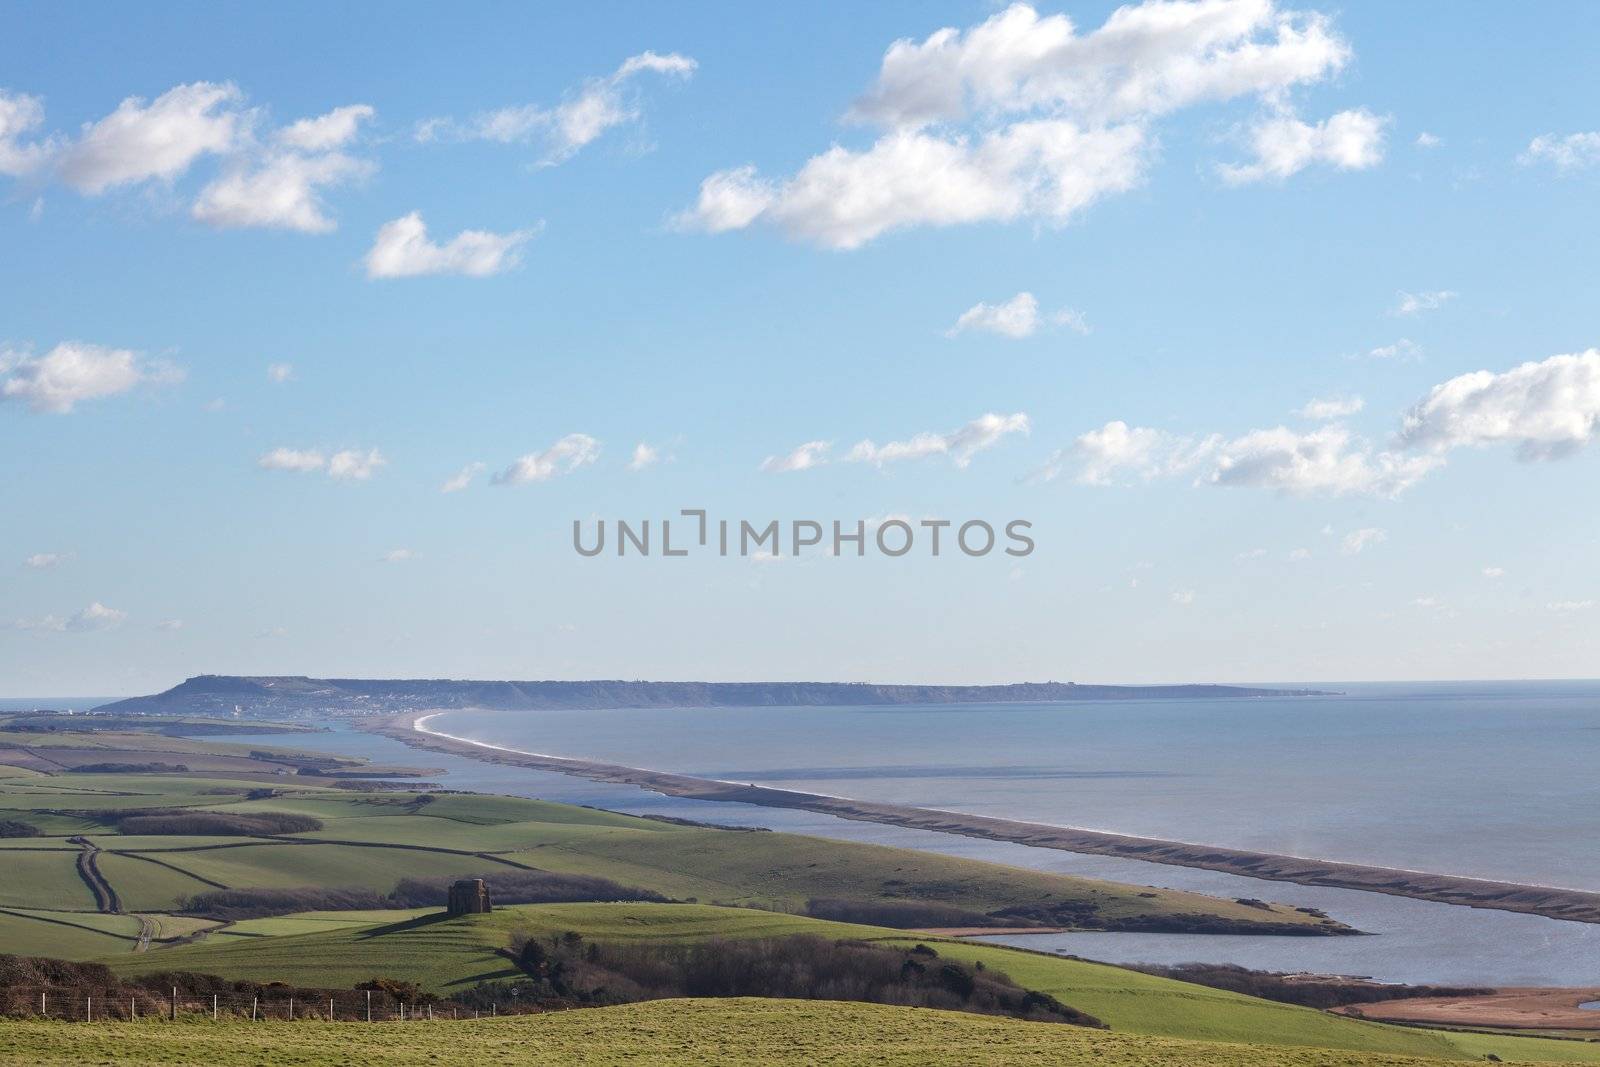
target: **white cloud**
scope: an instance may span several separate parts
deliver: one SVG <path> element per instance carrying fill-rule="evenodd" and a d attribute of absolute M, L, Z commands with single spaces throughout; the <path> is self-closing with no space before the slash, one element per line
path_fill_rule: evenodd
<path fill-rule="evenodd" d="M 1068 466 L 1076 467 L 1075 479 L 1079 484 L 1101 486 L 1111 485 L 1124 473 L 1145 480 L 1181 470 L 1194 443 L 1154 428 L 1132 427 L 1122 420 L 1113 420 L 1102 427 L 1080 435 L 1069 448 L 1058 450 L 1035 475 L 1042 480 L 1049 481 L 1059 477 Z"/>
<path fill-rule="evenodd" d="M 378 449 L 350 449 L 338 451 L 329 456 L 319 450 L 278 447 L 259 457 L 257 464 L 260 469 L 301 473 L 326 472 L 331 479 L 345 481 L 366 481 L 388 462 Z"/>
<path fill-rule="evenodd" d="M 1565 172 L 1600 164 L 1600 132 L 1580 132 L 1562 136 L 1550 134 L 1535 137 L 1517 160 L 1525 166 L 1541 163 L 1551 163 L 1559 170 Z"/>
<path fill-rule="evenodd" d="M 1364 400 L 1358 396 L 1334 396 L 1314 399 L 1295 412 L 1302 417 L 1311 420 L 1322 421 L 1343 418 L 1360 412 L 1364 406 Z"/>
<path fill-rule="evenodd" d="M 1498 579 L 1504 577 L 1506 572 L 1504 568 L 1496 566 L 1488 566 L 1483 568 L 1481 572 L 1484 577 L 1491 579 Z"/>
<path fill-rule="evenodd" d="M 1342 111 L 1321 122 L 1309 124 L 1287 111 L 1259 121 L 1249 130 L 1249 143 L 1255 159 L 1249 164 L 1224 164 L 1218 168 L 1226 183 L 1239 185 L 1268 180 L 1282 181 L 1315 163 L 1326 164 L 1340 170 L 1370 169 L 1382 161 L 1387 120 L 1364 109 Z"/>
<path fill-rule="evenodd" d="M 36 553 L 29 556 L 24 560 L 24 566 L 33 569 L 53 569 L 68 561 L 72 558 L 72 553 L 52 553 Z"/>
<path fill-rule="evenodd" d="M 45 163 L 53 147 L 49 142 L 40 141 L 24 144 L 19 139 L 34 132 L 42 125 L 44 116 L 43 101 L 38 97 L 0 90 L 0 175 L 19 177 L 33 173 Z"/>
<path fill-rule="evenodd" d="M 1415 293 L 1402 290 L 1397 292 L 1396 298 L 1397 302 L 1391 314 L 1398 316 L 1413 316 L 1422 312 L 1437 310 L 1458 296 L 1456 292 L 1448 290 L 1427 291 Z"/>
<path fill-rule="evenodd" d="M 141 97 L 126 97 L 115 111 L 95 124 L 86 125 L 79 137 L 63 148 L 56 167 L 62 180 L 80 192 L 95 196 L 115 186 L 153 180 L 172 182 L 203 155 L 227 153 L 234 147 L 244 120 L 236 106 L 242 97 L 238 89 L 230 83 L 197 82 L 172 88 L 147 104 Z"/>
<path fill-rule="evenodd" d="M 1359 554 L 1367 548 L 1387 541 L 1388 537 L 1387 531 L 1380 528 L 1369 527 L 1355 530 L 1347 534 L 1341 541 L 1341 551 L 1345 554 L 1350 555 Z"/>
<path fill-rule="evenodd" d="M 411 561 L 419 558 L 419 554 L 410 548 L 396 548 L 386 552 L 378 558 L 380 562 L 389 563 L 399 563 Z"/>
<path fill-rule="evenodd" d="M 464 123 L 446 118 L 428 119 L 418 125 L 415 139 L 426 142 L 444 137 L 512 143 L 541 140 L 545 149 L 540 165 L 559 165 L 612 128 L 639 120 L 641 111 L 637 98 L 628 93 L 632 82 L 640 74 L 649 73 L 687 79 L 697 70 L 696 60 L 676 53 L 663 55 L 648 51 L 628 58 L 609 76 L 590 79 L 556 106 L 520 105 L 482 113 Z"/>
<path fill-rule="evenodd" d="M 369 480 L 376 471 L 386 465 L 387 461 L 377 448 L 365 450 L 343 450 L 335 453 L 329 457 L 327 469 L 329 477 L 336 480 L 351 480 L 362 481 Z"/>
<path fill-rule="evenodd" d="M 1372 348 L 1365 353 L 1365 358 L 1379 360 L 1393 360 L 1401 362 L 1421 361 L 1423 353 L 1421 346 L 1406 338 L 1402 338 L 1393 343 Z"/>
<path fill-rule="evenodd" d="M 1444 143 L 1442 138 L 1427 131 L 1422 131 L 1416 137 L 1414 143 L 1418 148 L 1431 149 L 1441 147 Z"/>
<path fill-rule="evenodd" d="M 1312 554 L 1309 549 L 1303 547 L 1292 550 L 1286 558 L 1291 562 L 1301 562 L 1311 558 Z"/>
<path fill-rule="evenodd" d="M 419 212 L 413 212 L 383 225 L 365 259 L 368 278 L 392 278 L 442 274 L 457 274 L 475 277 L 491 276 L 513 268 L 521 262 L 521 247 L 534 236 L 534 228 L 503 233 L 469 230 L 462 232 L 443 245 L 432 241 Z"/>
<path fill-rule="evenodd" d="M 944 333 L 952 338 L 969 331 L 987 332 L 1012 339 L 1022 339 L 1032 336 L 1046 325 L 1064 326 L 1080 334 L 1088 334 L 1090 330 L 1083 313 L 1066 307 L 1050 314 L 1042 314 L 1037 300 L 1031 292 L 1023 291 L 1001 304 L 978 303 L 961 314 L 955 324 Z"/>
<path fill-rule="evenodd" d="M 336 224 L 326 213 L 320 190 L 369 175 L 373 165 L 338 152 L 310 156 L 290 152 L 273 154 L 255 162 L 238 161 L 217 179 L 204 187 L 191 208 L 192 218 L 218 228 L 278 228 L 313 234 L 326 233 L 336 229 Z"/>
<path fill-rule="evenodd" d="M 327 459 L 322 452 L 314 450 L 302 450 L 283 447 L 278 447 L 261 456 L 257 461 L 260 469 L 304 473 L 322 470 L 326 467 Z"/>
<path fill-rule="evenodd" d="M 473 462 L 468 464 L 441 485 L 440 489 L 441 493 L 451 493 L 465 490 L 486 468 L 486 464 L 482 462 Z"/>
<path fill-rule="evenodd" d="M 13 625 L 18 629 L 80 633 L 108 630 L 120 626 L 127 618 L 126 612 L 111 608 L 97 601 L 80 611 L 66 618 L 50 615 L 37 619 L 16 621 Z"/>
<path fill-rule="evenodd" d="M 156 629 L 167 632 L 175 632 L 183 629 L 185 624 L 182 619 L 174 618 L 170 618 L 161 621 L 156 624 Z"/>
<path fill-rule="evenodd" d="M 945 434 L 921 433 L 902 441 L 892 441 L 880 446 L 869 439 L 857 443 L 846 457 L 848 461 L 871 463 L 880 467 L 888 463 L 937 455 L 949 455 L 956 467 L 965 469 L 977 453 L 997 445 L 1003 437 L 1013 433 L 1028 434 L 1030 427 L 1028 416 L 1020 412 L 1007 415 L 987 413 L 957 429 Z"/>
<path fill-rule="evenodd" d="M 1039 305 L 1032 293 L 1024 291 L 1004 303 L 998 304 L 978 303 L 961 314 L 955 324 L 946 332 L 946 336 L 953 337 L 969 330 L 987 332 L 1015 339 L 1030 337 L 1038 330 L 1040 323 Z"/>
<path fill-rule="evenodd" d="M 1243 551 L 1236 554 L 1235 559 L 1239 561 L 1246 561 L 1264 558 L 1268 555 L 1268 551 L 1264 548 L 1257 548 Z"/>
<path fill-rule="evenodd" d="M 492 478 L 494 485 L 518 485 L 547 481 L 556 476 L 571 473 L 580 467 L 594 463 L 600 454 L 599 442 L 588 434 L 574 433 L 565 436 L 544 451 L 523 456 Z"/>
<path fill-rule="evenodd" d="M 42 357 L 11 350 L 0 350 L 0 399 L 15 399 L 28 404 L 32 411 L 69 414 L 79 402 L 123 394 L 142 384 L 166 384 L 181 380 L 184 372 L 166 361 L 148 360 L 133 351 L 74 341 L 59 343 Z"/>
<path fill-rule="evenodd" d="M 1562 614 L 1568 614 L 1587 611 L 1595 606 L 1595 600 L 1587 599 L 1583 600 L 1568 600 L 1551 602 L 1546 606 L 1551 612 Z"/>
<path fill-rule="evenodd" d="M 292 149 L 307 152 L 325 152 L 341 147 L 355 138 L 361 123 L 372 120 L 376 113 L 373 107 L 363 104 L 342 106 L 320 116 L 301 119 L 276 132 L 275 140 Z"/>
<path fill-rule="evenodd" d="M 1499 374 L 1484 370 L 1460 375 L 1436 386 L 1404 415 L 1400 437 L 1404 445 L 1438 454 L 1460 446 L 1514 445 L 1517 458 L 1526 461 L 1557 458 L 1573 453 L 1593 440 L 1600 417 L 1600 350 L 1590 349 L 1581 353 L 1553 356 L 1538 362 L 1528 362 Z"/>
<path fill-rule="evenodd" d="M 828 463 L 828 455 L 833 442 L 817 440 L 804 443 L 786 455 L 780 456 L 769 456 L 761 463 L 760 470 L 775 473 L 797 471 L 810 469 Z"/>
<path fill-rule="evenodd" d="M 1218 443 L 1207 458 L 1207 468 L 1200 481 L 1222 487 L 1265 488 L 1298 495 L 1324 495 L 1363 494 L 1385 497 L 1397 497 L 1419 481 L 1440 462 L 1431 457 L 1409 457 L 1386 451 L 1376 452 L 1336 423 L 1303 433 L 1280 427 L 1253 431 L 1236 438 Z"/>
<path fill-rule="evenodd" d="M 293 365 L 286 362 L 278 362 L 267 365 L 267 377 L 274 383 L 281 384 L 294 380 L 295 374 Z"/>
<path fill-rule="evenodd" d="M 1185 107 L 1249 96 L 1277 102 L 1296 86 L 1323 81 L 1347 64 L 1350 49 L 1322 14 L 1281 11 L 1272 0 L 1151 0 L 1117 9 L 1100 28 L 1081 34 L 1065 14 L 1043 16 L 1020 2 L 965 30 L 941 29 L 919 42 L 903 38 L 888 47 L 875 83 L 852 107 L 850 119 L 878 127 L 877 140 L 862 150 L 836 145 L 807 161 L 790 179 L 765 179 L 750 165 L 719 171 L 702 182 L 698 202 L 675 219 L 682 228 L 720 232 L 765 222 L 798 239 L 837 249 L 852 249 L 898 228 L 1028 220 L 1062 226 L 1102 197 L 1133 189 L 1143 181 L 1154 152 L 1156 119 Z"/>
<path fill-rule="evenodd" d="M 1173 590 L 1170 596 L 1171 602 L 1180 606 L 1188 606 L 1193 604 L 1195 599 L 1195 592 L 1191 589 Z"/>
<path fill-rule="evenodd" d="M 1111 485 L 1124 475 L 1145 480 L 1194 472 L 1196 484 L 1224 487 L 1263 488 L 1298 495 L 1340 495 L 1351 493 L 1391 497 L 1402 494 L 1440 463 L 1437 459 L 1375 450 L 1336 423 L 1302 433 L 1281 426 L 1249 432 L 1231 439 L 1218 434 L 1198 439 L 1116 421 L 1080 436 L 1071 447 L 1056 452 L 1039 474 L 1045 481 L 1055 478 L 1071 466 L 1080 485 Z"/>
<path fill-rule="evenodd" d="M 627 468 L 632 471 L 642 471 L 658 463 L 661 458 L 660 449 L 645 442 L 639 442 L 634 449 Z"/>

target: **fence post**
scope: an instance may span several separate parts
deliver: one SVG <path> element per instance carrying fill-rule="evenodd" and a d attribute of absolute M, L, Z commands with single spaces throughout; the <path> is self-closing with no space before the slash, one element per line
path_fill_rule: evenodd
<path fill-rule="evenodd" d="M 46 999 L 47 995 L 45 992 L 41 992 L 41 1007 L 40 1012 L 42 1017 L 48 1018 L 47 1003 Z"/>
<path fill-rule="evenodd" d="M 218 996 L 215 992 L 213 995 L 213 1020 L 214 1022 L 218 1020 Z"/>
<path fill-rule="evenodd" d="M 335 1006 L 334 998 L 330 995 L 329 1002 L 329 1022 L 336 1021 Z"/>
<path fill-rule="evenodd" d="M 86 996 L 86 1021 L 92 1021 L 92 996 Z"/>
<path fill-rule="evenodd" d="M 177 1009 L 177 987 L 172 987 L 171 994 L 171 1002 L 170 1017 L 172 1021 L 176 1021 Z"/>
<path fill-rule="evenodd" d="M 257 1021 L 257 1010 L 258 998 L 253 996 L 252 1001 L 252 1008 L 251 1021 L 253 1022 Z"/>
<path fill-rule="evenodd" d="M 291 994 L 288 1004 L 288 1017 L 291 1022 L 294 1018 L 294 999 Z"/>
<path fill-rule="evenodd" d="M 136 1019 L 136 1000 L 134 997 L 130 997 L 130 1021 Z"/>
<path fill-rule="evenodd" d="M 370 1024 L 372 1020 L 371 1009 L 371 998 L 372 992 L 370 989 L 366 991 L 366 1021 Z"/>

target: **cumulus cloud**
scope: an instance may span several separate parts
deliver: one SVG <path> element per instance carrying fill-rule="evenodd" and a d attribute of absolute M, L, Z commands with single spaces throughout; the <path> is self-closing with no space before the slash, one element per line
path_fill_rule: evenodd
<path fill-rule="evenodd" d="M 1595 601 L 1590 599 L 1582 600 L 1564 600 L 1547 603 L 1547 609 L 1558 614 L 1571 614 L 1591 610 L 1595 605 Z"/>
<path fill-rule="evenodd" d="M 1174 590 L 1170 595 L 1171 602 L 1180 606 L 1188 606 L 1193 604 L 1195 599 L 1195 592 L 1191 589 L 1182 589 L 1178 590 Z"/>
<path fill-rule="evenodd" d="M 164 360 L 149 360 L 134 351 L 74 341 L 61 342 L 40 357 L 12 350 L 0 350 L 0 399 L 13 399 L 27 404 L 33 411 L 67 415 L 81 402 L 122 394 L 144 384 L 167 384 L 181 380 L 184 372 Z"/>
<path fill-rule="evenodd" d="M 278 447 L 258 457 L 257 466 L 264 470 L 304 473 L 325 472 L 331 479 L 343 481 L 367 481 L 381 468 L 387 464 L 387 460 L 378 449 L 346 449 L 327 455 L 319 450 Z"/>
<path fill-rule="evenodd" d="M 468 464 L 442 484 L 439 490 L 443 493 L 452 493 L 464 490 L 486 469 L 486 464 L 482 462 L 473 462 Z"/>
<path fill-rule="evenodd" d="M 1231 438 L 1215 434 L 1199 439 L 1115 421 L 1080 436 L 1073 445 L 1054 454 L 1039 474 L 1048 481 L 1071 469 L 1080 484 L 1104 486 L 1125 478 L 1146 479 L 1192 473 L 1196 484 L 1224 487 L 1269 489 L 1296 495 L 1366 494 L 1387 497 L 1399 496 L 1439 464 L 1437 459 L 1377 450 L 1336 423 L 1303 433 L 1284 427 L 1256 430 Z"/>
<path fill-rule="evenodd" d="M 237 163 L 203 189 L 191 208 L 192 218 L 218 228 L 280 228 L 311 234 L 331 232 L 337 225 L 327 214 L 319 191 L 325 187 L 334 187 L 372 173 L 372 164 L 337 152 L 313 156 L 292 153 L 273 154 L 259 161 Z"/>
<path fill-rule="evenodd" d="M 369 279 L 448 274 L 484 277 L 510 270 L 521 262 L 521 247 L 535 235 L 534 228 L 501 233 L 473 230 L 463 231 L 443 245 L 431 240 L 420 212 L 414 212 L 382 225 L 365 259 L 366 272 Z"/>
<path fill-rule="evenodd" d="M 1246 97 L 1279 102 L 1295 87 L 1325 80 L 1346 65 L 1351 51 L 1325 15 L 1281 10 L 1273 0 L 1149 0 L 1117 9 L 1099 28 L 1082 34 L 1066 14 L 1042 15 L 1026 3 L 1016 3 L 973 27 L 941 29 L 920 41 L 901 39 L 887 48 L 876 81 L 850 109 L 850 120 L 878 128 L 876 140 L 863 149 L 835 146 L 805 162 L 791 178 L 765 178 L 750 164 L 722 170 L 703 180 L 697 202 L 675 218 L 679 227 L 720 233 L 766 222 L 794 238 L 837 249 L 854 248 L 901 228 L 1023 220 L 1063 226 L 1101 198 L 1130 190 L 1143 182 L 1154 153 L 1156 120 L 1185 107 Z M 1333 135 L 1322 129 L 1318 151 L 1331 161 L 1356 159 L 1342 118 Z"/>
<path fill-rule="evenodd" d="M 1388 537 L 1387 531 L 1381 528 L 1370 527 L 1354 530 L 1347 534 L 1341 541 L 1341 550 L 1344 554 L 1351 555 L 1359 554 L 1367 548 L 1387 541 Z"/>
<path fill-rule="evenodd" d="M 645 442 L 639 442 L 634 449 L 628 465 L 629 471 L 642 471 L 658 463 L 662 457 L 658 448 Z"/>
<path fill-rule="evenodd" d="M 169 618 L 156 623 L 155 629 L 166 632 L 175 632 L 183 629 L 185 625 L 183 619 L 173 618 Z"/>
<path fill-rule="evenodd" d="M 356 104 L 336 108 L 320 116 L 303 118 L 278 131 L 274 136 L 277 142 L 289 148 L 305 152 L 324 152 L 339 148 L 355 138 L 362 123 L 372 120 L 376 113 L 373 107 L 363 104 Z"/>
<path fill-rule="evenodd" d="M 1386 451 L 1376 451 L 1341 426 L 1330 425 L 1303 434 L 1284 427 L 1258 430 L 1219 443 L 1209 455 L 1202 481 L 1221 487 L 1267 488 L 1293 494 L 1343 495 L 1352 493 L 1395 498 L 1421 480 L 1439 462 L 1429 457 L 1409 457 Z"/>
<path fill-rule="evenodd" d="M 277 362 L 267 365 L 267 377 L 274 383 L 281 384 L 291 381 L 295 376 L 294 368 L 292 364 L 285 362 Z"/>
<path fill-rule="evenodd" d="M 1506 573 L 1504 568 L 1497 566 L 1489 566 L 1482 568 L 1481 574 L 1485 577 L 1494 580 L 1502 578 Z"/>
<path fill-rule="evenodd" d="M 329 457 L 327 469 L 329 477 L 336 480 L 348 480 L 363 481 L 368 480 L 388 462 L 377 448 L 364 450 L 354 449 L 336 452 Z"/>
<path fill-rule="evenodd" d="M 1569 172 L 1600 164 L 1600 132 L 1580 132 L 1562 136 L 1548 134 L 1535 137 L 1517 160 L 1526 167 L 1544 162 L 1553 165 L 1560 171 Z"/>
<path fill-rule="evenodd" d="M 1424 149 L 1434 149 L 1442 146 L 1444 142 L 1442 138 L 1427 131 L 1422 131 L 1416 137 L 1414 143 L 1416 147 Z"/>
<path fill-rule="evenodd" d="M 1043 327 L 1051 325 L 1064 326 L 1084 335 L 1090 332 L 1082 312 L 1064 308 L 1050 314 L 1042 314 L 1037 299 L 1031 292 L 1024 291 L 1000 304 L 978 303 L 961 314 L 954 325 L 945 332 L 946 337 L 954 337 L 967 332 L 986 332 L 1013 339 L 1022 339 L 1033 336 Z"/>
<path fill-rule="evenodd" d="M 804 443 L 785 455 L 779 456 L 769 456 L 762 462 L 760 469 L 764 472 L 777 473 L 807 470 L 827 463 L 832 442 L 817 440 Z"/>
<path fill-rule="evenodd" d="M 1364 400 L 1358 396 L 1333 396 L 1314 399 L 1295 412 L 1302 417 L 1311 420 L 1322 421 L 1344 418 L 1359 412 L 1364 408 Z"/>
<path fill-rule="evenodd" d="M 1396 293 L 1396 304 L 1390 313 L 1397 316 L 1414 316 L 1423 312 L 1437 310 L 1458 296 L 1456 292 L 1448 290 L 1438 290 L 1415 293 L 1402 290 Z"/>
<path fill-rule="evenodd" d="M 97 601 L 66 618 L 51 615 L 29 620 L 17 620 L 13 625 L 19 629 L 59 632 L 83 633 L 113 629 L 121 625 L 127 618 L 127 613 L 107 606 Z"/>
<path fill-rule="evenodd" d="M 379 557 L 380 562 L 393 564 L 411 561 L 418 558 L 419 554 L 410 548 L 396 548 L 386 552 Z"/>
<path fill-rule="evenodd" d="M 1461 375 L 1439 384 L 1405 414 L 1399 438 L 1405 446 L 1438 454 L 1460 446 L 1512 445 L 1518 458 L 1525 461 L 1559 458 L 1570 454 L 1592 441 L 1600 415 L 1600 349 L 1590 349 L 1581 353 L 1552 356 L 1542 361 L 1526 363 L 1499 374 L 1484 370 Z"/>
<path fill-rule="evenodd" d="M 50 142 L 37 140 L 23 141 L 24 137 L 33 137 L 45 119 L 42 99 L 34 96 L 0 90 L 0 175 L 19 177 L 34 173 L 43 166 L 53 148 Z"/>
<path fill-rule="evenodd" d="M 522 456 L 506 468 L 493 476 L 492 483 L 498 485 L 519 485 L 547 481 L 557 476 L 571 473 L 581 467 L 592 464 L 598 459 L 601 444 L 588 434 L 574 433 L 565 436 L 543 451 Z"/>
<path fill-rule="evenodd" d="M 521 105 L 484 112 L 462 123 L 445 117 L 426 120 L 418 125 L 414 136 L 421 142 L 443 139 L 492 141 L 502 143 L 518 143 L 539 140 L 545 145 L 540 165 L 554 165 L 565 161 L 612 128 L 637 121 L 642 114 L 637 95 L 631 91 L 632 84 L 641 74 L 654 74 L 688 80 L 697 68 L 696 60 L 676 53 L 660 54 L 649 51 L 627 58 L 611 75 L 590 79 L 555 106 Z"/>
<path fill-rule="evenodd" d="M 80 135 L 61 149 L 56 169 L 63 182 L 88 195 L 98 195 L 113 187 L 153 180 L 171 182 L 183 174 L 196 160 L 208 154 L 224 154 L 233 148 L 245 120 L 238 109 L 242 93 L 230 83 L 197 82 L 174 87 L 148 103 L 140 97 L 126 97 L 114 112 L 97 122 L 85 126 Z"/>
<path fill-rule="evenodd" d="M 1102 427 L 1082 434 L 1068 448 L 1057 451 L 1035 475 L 1046 482 L 1061 476 L 1069 467 L 1074 469 L 1075 480 L 1080 484 L 1099 486 L 1110 485 L 1125 476 L 1148 479 L 1181 471 L 1192 464 L 1195 443 L 1158 429 L 1130 426 L 1122 420 L 1113 420 Z"/>
<path fill-rule="evenodd" d="M 36 553 L 29 556 L 24 560 L 24 566 L 33 569 L 53 569 L 68 561 L 72 558 L 72 553 L 51 553 Z"/>
<path fill-rule="evenodd" d="M 278 447 L 258 458 L 258 466 L 263 470 L 286 471 L 304 473 L 323 470 L 326 466 L 327 457 L 319 451 Z"/>
<path fill-rule="evenodd" d="M 1261 120 L 1251 127 L 1247 138 L 1255 160 L 1249 163 L 1219 165 L 1219 173 L 1227 184 L 1240 185 L 1269 180 L 1282 181 L 1314 164 L 1324 164 L 1342 170 L 1367 170 L 1382 162 L 1384 147 L 1384 133 L 1388 120 L 1363 109 L 1343 111 L 1314 124 L 1304 122 L 1292 113 L 1282 112 Z"/>
<path fill-rule="evenodd" d="M 852 462 L 867 462 L 881 467 L 889 463 L 940 455 L 948 455 L 956 467 L 965 469 L 978 452 L 986 450 L 999 443 L 1005 436 L 1015 433 L 1028 434 L 1030 427 L 1029 417 L 1021 412 L 1006 415 L 987 413 L 955 430 L 944 434 L 920 433 L 906 440 L 892 441 L 879 445 L 869 439 L 857 442 L 845 459 Z"/>

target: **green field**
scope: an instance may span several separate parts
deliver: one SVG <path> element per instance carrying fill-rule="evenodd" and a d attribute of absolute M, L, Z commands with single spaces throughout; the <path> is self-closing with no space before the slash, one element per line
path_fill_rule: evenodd
<path fill-rule="evenodd" d="M 906 945 L 937 940 L 941 955 L 983 964 L 1109 1023 L 1113 1035 L 982 1017 L 851 1004 L 677 1001 L 559 1013 L 545 1018 L 413 1027 L 397 1040 L 389 1027 L 144 1025 L 46 1026 L 0 1022 L 0 1062 L 403 1063 L 458 1059 L 465 1038 L 475 1059 L 537 1047 L 544 1062 L 634 1063 L 698 1062 L 969 1063 L 999 1062 L 1329 1065 L 1485 1059 L 1600 1063 L 1600 1044 L 1408 1029 L 1267 1001 L 1093 963 L 873 926 L 826 922 L 801 916 L 811 899 L 941 906 L 980 920 L 1016 907 L 1089 917 L 1094 924 L 1133 916 L 1322 925 L 1324 918 L 1292 909 L 1090 880 L 876 845 L 675 823 L 534 800 L 471 793 L 342 790 L 317 777 L 25 772 L 0 775 L 0 818 L 29 823 L 45 836 L 0 839 L 0 952 L 101 960 L 126 976 L 181 970 L 249 980 L 341 989 L 378 976 L 417 982 L 444 995 L 520 974 L 505 954 L 514 937 L 578 932 L 592 942 L 765 938 L 804 933 Z M 302 913 L 225 923 L 177 913 L 186 897 L 219 889 L 365 888 L 381 896 L 407 877 L 449 878 L 530 869 L 607 878 L 684 903 L 500 905 L 490 914 L 447 919 L 437 908 Z M 281 835 L 215 819 L 267 813 L 313 817 L 321 828 Z M 78 857 L 87 849 L 126 913 L 100 913 Z M 123 833 L 125 813 L 141 809 L 189 819 L 166 834 Z M 41 740 L 14 757 L 47 761 L 53 751 Z"/>
<path fill-rule="evenodd" d="M 887 1067 L 956 1067 L 1027 1064 L 1092 1067 L 1425 1067 L 1450 1061 L 1386 1053 L 1354 1052 L 1331 1056 L 1323 1050 L 1152 1038 L 933 1010 L 831 1002 L 729 999 L 663 1001 L 514 1018 L 379 1024 L 305 1022 L 289 1023 L 0 1023 L 0 1063 L 8 1067 L 50 1067 L 94 1063 L 130 1066 L 203 1062 L 213 1067 L 240 1067 L 338 1064 L 347 1067 L 433 1067 L 448 1063 L 545 1064 L 645 1067 L 691 1064 L 736 1067 L 757 1063 L 777 1067 Z"/>
<path fill-rule="evenodd" d="M 0 780 L 0 816 L 32 823 L 50 837 L 0 840 L 0 861 L 13 875 L 0 884 L 0 905 L 92 910 L 95 902 L 75 867 L 76 847 L 65 838 L 83 834 L 99 849 L 98 868 L 129 910 L 170 913 L 187 897 L 216 888 L 358 887 L 386 893 L 403 877 L 465 877 L 521 867 L 603 877 L 679 899 L 803 911 L 811 898 L 932 903 L 978 914 L 1010 908 L 1072 904 L 1109 921 L 1138 916 L 1204 916 L 1234 921 L 1316 925 L 1324 921 L 1285 907 L 1259 907 L 1196 894 L 1114 884 L 881 846 L 782 834 L 684 825 L 535 800 L 471 794 L 347 791 L 292 778 L 267 783 L 191 776 L 118 774 L 61 774 Z M 323 821 L 319 830 L 275 837 L 121 834 L 116 813 L 136 809 L 189 810 L 235 814 L 271 812 L 306 815 Z M 246 794 L 264 787 L 276 795 L 251 801 Z"/>
<path fill-rule="evenodd" d="M 118 973 L 129 976 L 182 969 L 240 979 L 345 987 L 378 976 L 408 979 L 447 996 L 478 982 L 515 978 L 518 970 L 500 953 L 514 933 L 542 936 L 574 931 L 598 942 L 770 937 L 806 933 L 827 937 L 878 940 L 893 944 L 935 943 L 940 954 L 1003 971 L 1026 988 L 1041 990 L 1099 1018 L 1122 1034 L 1470 1060 L 1492 1050 L 1509 1062 L 1548 1059 L 1600 1063 L 1600 1044 L 1475 1036 L 1384 1025 L 1227 992 L 1096 963 L 948 939 L 910 938 L 902 931 L 835 923 L 757 910 L 681 904 L 614 903 L 501 906 L 490 915 L 447 918 L 435 910 L 419 909 L 390 913 L 314 913 L 239 923 L 234 936 L 216 935 L 202 943 L 106 959 Z"/>

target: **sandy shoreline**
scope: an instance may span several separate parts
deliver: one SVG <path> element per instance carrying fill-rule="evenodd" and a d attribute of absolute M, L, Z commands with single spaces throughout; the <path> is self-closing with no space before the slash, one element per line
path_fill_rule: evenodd
<path fill-rule="evenodd" d="M 750 785 L 511 749 L 430 731 L 423 722 L 438 712 L 408 714 L 365 721 L 362 727 L 418 748 L 451 753 L 484 761 L 568 774 L 604 782 L 631 785 L 671 796 L 806 810 L 844 818 L 1095 855 L 1104 855 L 1209 870 L 1274 881 L 1366 891 L 1479 908 L 1531 914 L 1577 922 L 1600 923 L 1600 892 L 1530 885 L 1249 851 L 1019 821 Z"/>

